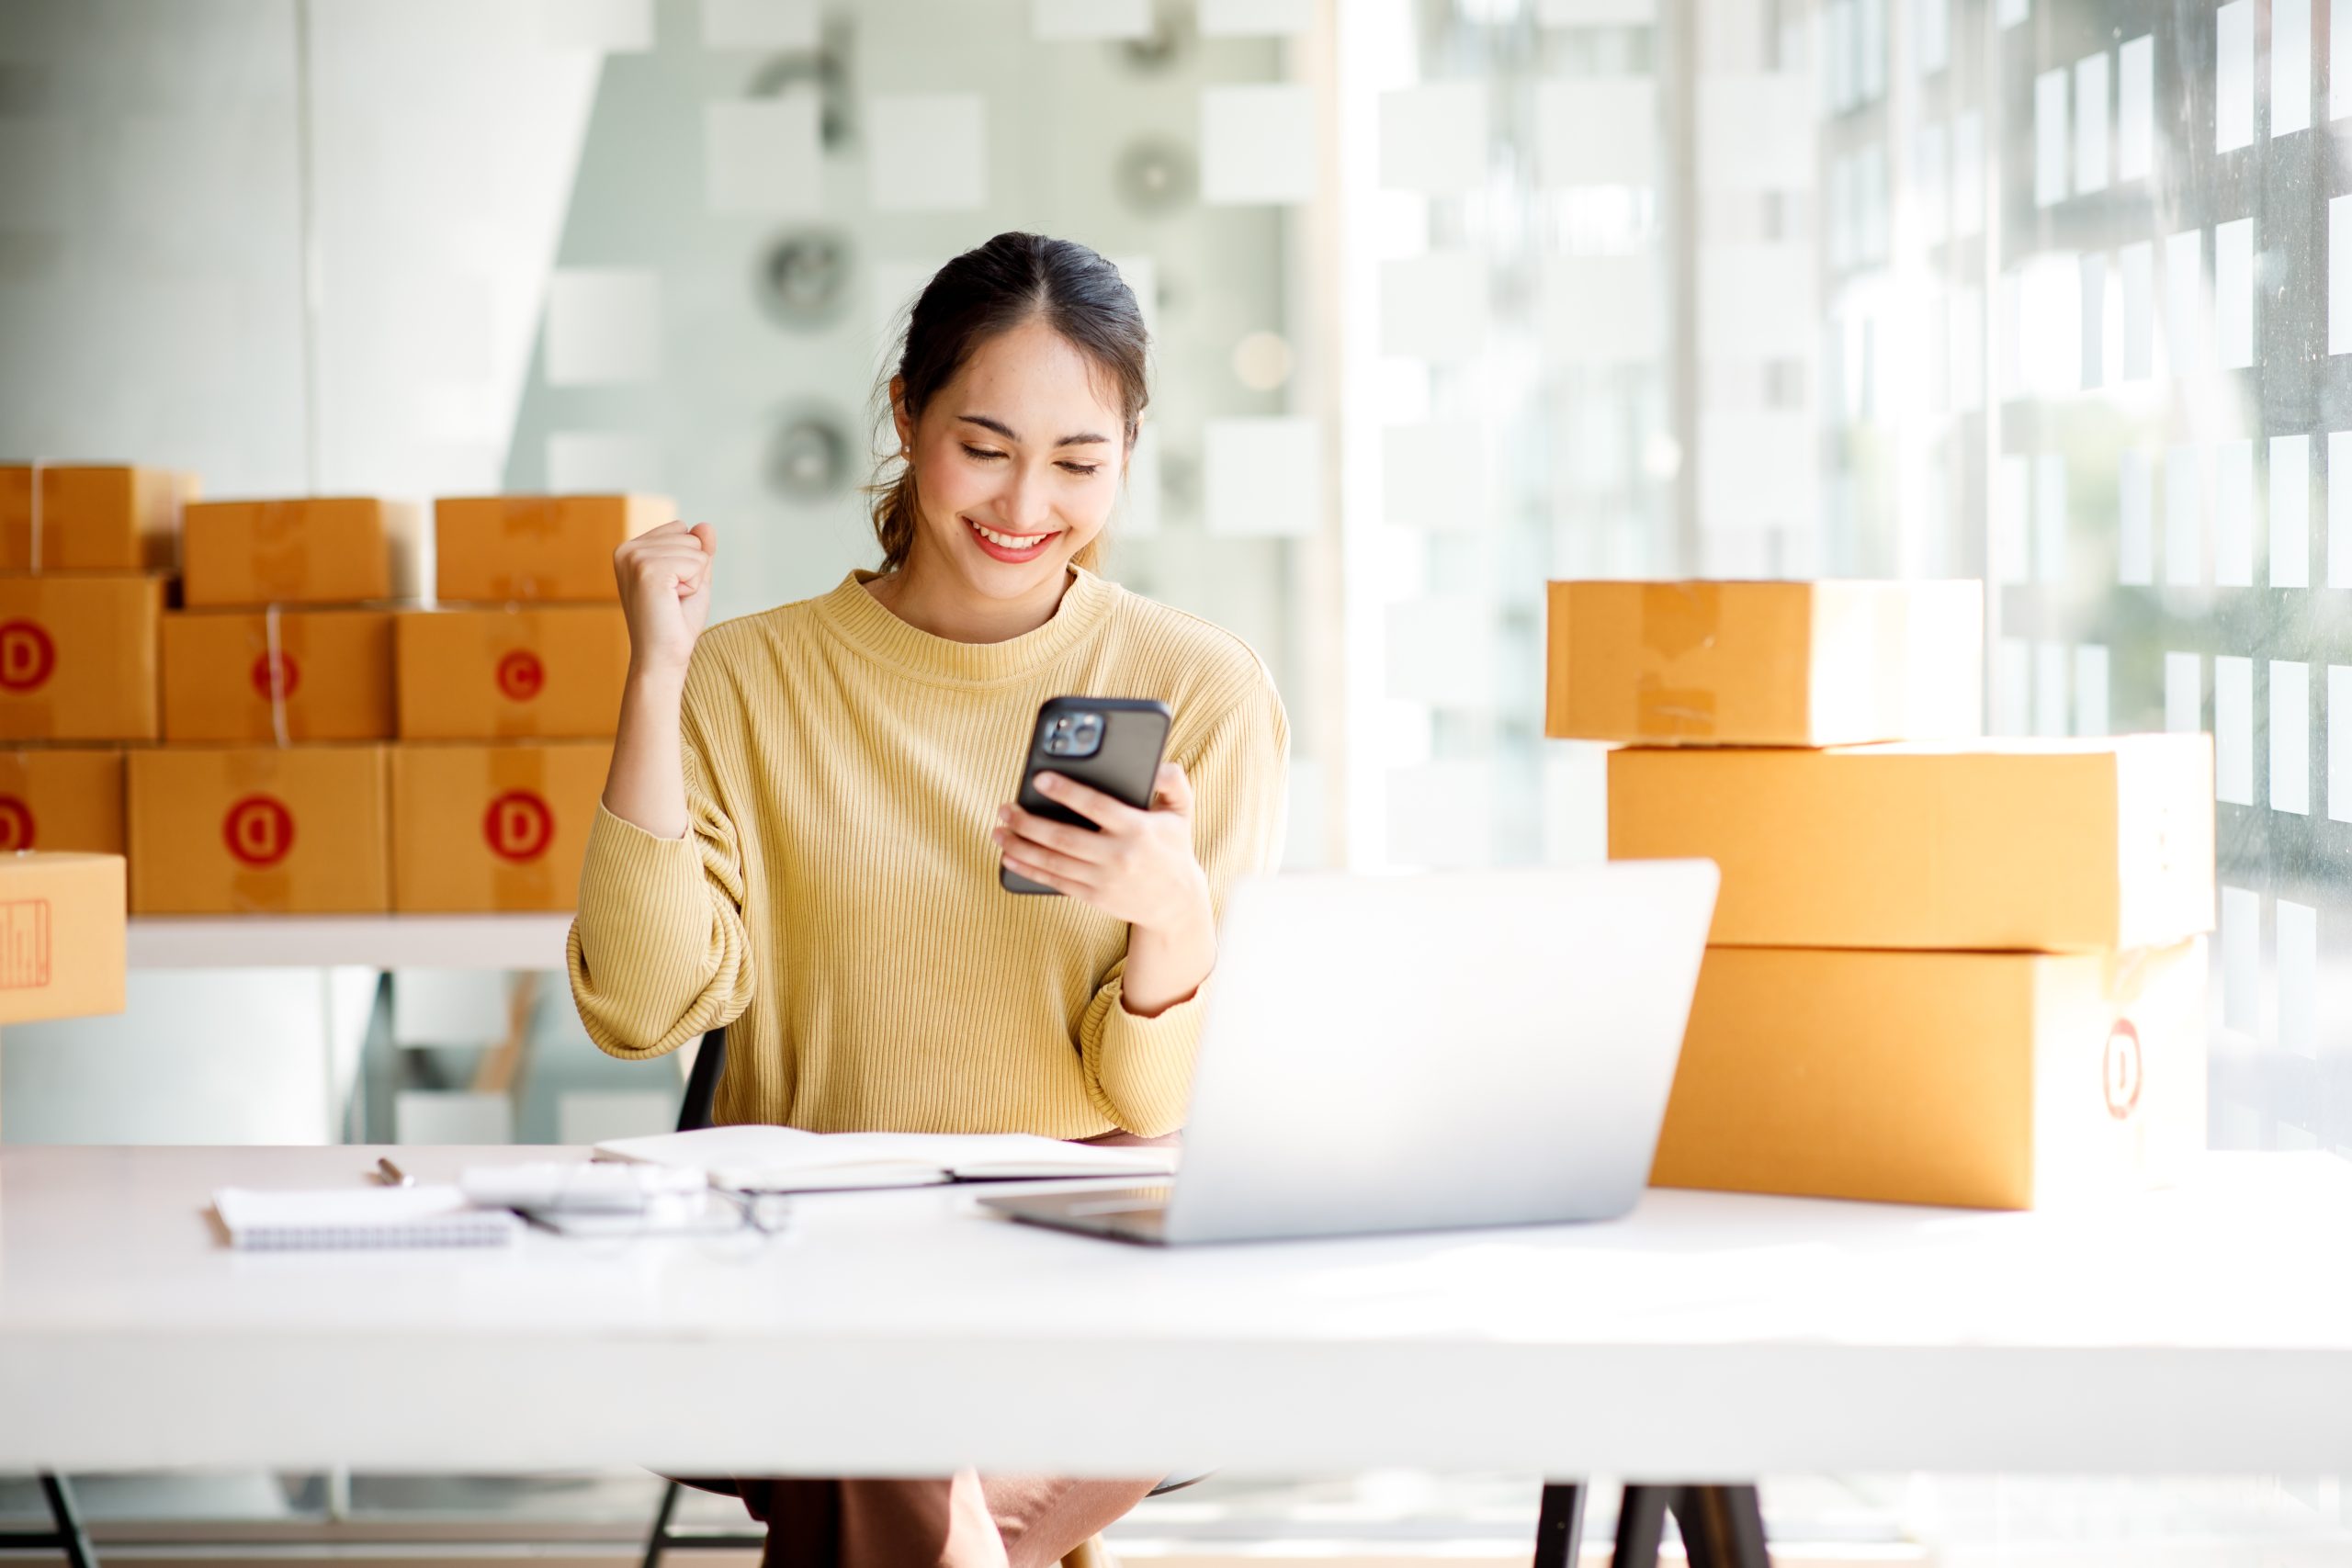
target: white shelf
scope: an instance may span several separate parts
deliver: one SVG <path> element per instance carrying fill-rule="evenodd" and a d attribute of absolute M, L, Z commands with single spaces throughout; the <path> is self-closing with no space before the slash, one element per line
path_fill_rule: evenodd
<path fill-rule="evenodd" d="M 346 966 L 465 970 L 551 969 L 563 967 L 569 913 L 486 915 L 133 917 L 129 922 L 128 960 L 133 969 L 185 969 Z"/>

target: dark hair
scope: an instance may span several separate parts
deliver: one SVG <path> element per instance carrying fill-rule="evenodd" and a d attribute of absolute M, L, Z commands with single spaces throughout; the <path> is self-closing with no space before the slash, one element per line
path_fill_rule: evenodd
<path fill-rule="evenodd" d="M 1011 231 L 952 259 L 938 270 L 913 303 L 896 370 L 904 409 L 912 420 L 987 340 L 1034 320 L 1041 320 L 1080 352 L 1116 392 L 1127 450 L 1131 452 L 1148 398 L 1147 333 L 1136 296 L 1113 264 L 1085 244 Z M 885 573 L 903 565 L 917 533 L 918 513 L 913 467 L 901 459 L 897 474 L 878 478 L 870 488 L 874 529 L 883 551 Z M 1102 543 L 1100 535 L 1073 558 L 1080 566 L 1099 570 Z"/>

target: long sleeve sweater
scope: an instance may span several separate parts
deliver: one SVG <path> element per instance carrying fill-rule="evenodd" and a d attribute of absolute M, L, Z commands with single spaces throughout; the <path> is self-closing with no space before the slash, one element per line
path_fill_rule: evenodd
<path fill-rule="evenodd" d="M 682 839 L 659 839 L 598 807 L 567 952 L 571 989 L 589 1036 L 609 1055 L 656 1057 L 721 1024 L 729 1031 L 716 1120 L 781 1123 L 817 1131 L 1022 1132 L 1077 1139 L 1118 1130 L 1155 1136 L 1182 1125 L 1201 1016 L 1214 985 L 1149 1018 L 1126 1011 L 1120 988 L 1130 928 L 1073 898 L 1004 892 L 989 832 L 1013 789 L 1041 701 L 1054 695 L 1159 698 L 1173 711 L 1168 757 L 1184 767 L 1194 790 L 1193 843 L 1219 913 L 1235 877 L 1273 865 L 1283 828 L 1288 721 L 1263 664 L 1245 643 L 1214 626 L 1077 570 L 1053 617 L 1035 630 L 999 644 L 964 644 L 920 631 L 878 604 L 857 571 L 829 593 L 711 627 L 699 640 L 684 687 L 680 739 L 690 827 Z"/>

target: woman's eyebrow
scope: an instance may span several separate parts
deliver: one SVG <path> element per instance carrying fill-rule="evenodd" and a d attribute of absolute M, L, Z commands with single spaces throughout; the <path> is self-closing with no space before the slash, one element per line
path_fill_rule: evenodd
<path fill-rule="evenodd" d="M 977 424 L 999 434 L 1009 441 L 1018 442 L 1020 438 L 1006 423 L 983 414 L 966 413 L 957 416 L 960 421 Z M 1097 434 L 1081 432 L 1063 437 L 1055 444 L 1057 447 L 1077 445 L 1107 443 L 1108 437 Z"/>

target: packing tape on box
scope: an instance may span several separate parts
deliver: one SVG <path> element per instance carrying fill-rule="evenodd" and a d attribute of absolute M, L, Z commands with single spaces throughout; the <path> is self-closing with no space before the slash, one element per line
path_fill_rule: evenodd
<path fill-rule="evenodd" d="M 31 576 L 21 581 L 20 590 L 30 601 L 22 615 L 10 618 L 8 625 L 0 627 L 0 688 L 6 691 L 10 728 L 17 731 L 14 739 L 51 739 L 58 732 L 54 698 L 40 694 L 46 690 L 56 661 L 56 639 L 50 628 L 59 618 L 51 613 L 51 581 Z"/>
<path fill-rule="evenodd" d="M 171 513 L 169 554 L 165 570 L 175 576 L 182 571 L 185 554 L 185 514 L 192 491 L 199 488 L 193 470 L 169 469 L 171 477 Z"/>
<path fill-rule="evenodd" d="M 2140 1001 L 2145 990 L 2149 976 L 2158 954 L 2170 950 L 2141 948 L 2109 953 L 2106 955 L 2102 995 L 2119 1012 L 2127 1011 Z"/>
<path fill-rule="evenodd" d="M 1871 628 L 1871 682 L 1875 714 L 1906 726 L 1913 716 L 1915 678 L 1919 662 L 1914 658 L 1910 631 L 1914 618 L 1907 611 L 1905 602 L 1893 593 L 1872 592 L 1869 596 Z"/>
<path fill-rule="evenodd" d="M 556 498 L 549 496 L 517 496 L 502 498 L 500 512 L 502 531 L 506 536 L 529 536 L 544 539 L 560 533 Z"/>
<path fill-rule="evenodd" d="M 485 644 L 493 682 L 506 701 L 492 709 L 494 732 L 503 737 L 527 737 L 540 732 L 536 698 L 546 677 L 545 639 L 540 634 L 541 617 L 527 613 L 485 618 Z M 531 682 L 528 699 L 515 690 L 516 682 Z M 527 666 L 516 668 L 522 659 L 528 659 Z"/>
<path fill-rule="evenodd" d="M 283 749 L 290 744 L 287 710 L 286 654 L 282 641 L 280 607 L 274 603 L 265 606 L 265 666 L 266 673 L 272 732 L 276 745 Z"/>
<path fill-rule="evenodd" d="M 491 903 L 497 909 L 539 908 L 549 907 L 554 890 L 551 851 L 562 828 L 548 797 L 546 753 L 537 746 L 493 747 L 489 752 L 490 799 L 481 828 L 490 853 Z"/>
<path fill-rule="evenodd" d="M 1720 622 L 1720 590 L 1716 584 L 1705 582 L 1647 583 L 1640 588 L 1640 634 L 1644 649 L 1668 666 L 1713 644 Z M 1644 730 L 1711 737 L 1717 728 L 1716 698 L 1712 691 L 1669 685 L 1663 676 L 1645 671 L 1638 679 L 1636 693 L 1637 716 Z"/>
<path fill-rule="evenodd" d="M 527 538 L 544 541 L 560 537 L 562 521 L 556 498 L 548 496 L 505 497 L 500 507 L 501 534 L 505 539 Z M 509 571 L 495 574 L 493 581 L 506 596 L 517 599 L 535 599 L 539 595 L 537 573 Z"/>
<path fill-rule="evenodd" d="M 28 798 L 35 795 L 30 772 L 42 753 L 23 747 L 0 750 L 0 767 L 14 780 L 25 781 L 8 793 L 0 793 L 0 853 L 29 851 L 39 847 L 40 826 Z M 11 790 L 12 786 L 0 785 L 0 790 Z"/>
<path fill-rule="evenodd" d="M 257 504 L 254 529 L 251 568 L 256 585 L 266 601 L 300 597 L 309 578 L 309 535 L 306 501 L 265 501 Z"/>
<path fill-rule="evenodd" d="M 300 842 L 301 825 L 278 791 L 278 763 L 274 752 L 233 750 L 220 753 L 221 771 L 230 786 L 223 794 L 229 806 L 219 826 L 221 852 L 231 859 L 230 900 L 236 912 L 282 912 L 292 904 L 291 854 Z M 240 835 L 268 834 L 271 863 L 259 865 L 235 849 Z"/>
<path fill-rule="evenodd" d="M 44 474 L 57 466 L 35 457 L 26 464 L 26 491 L 22 519 L 26 534 L 25 554 L 21 570 L 36 574 L 42 570 L 45 537 Z M 0 516 L 5 516 L 7 530 L 12 536 L 19 521 L 12 500 Z M 6 542 L 12 553 L 15 540 L 11 537 Z"/>

